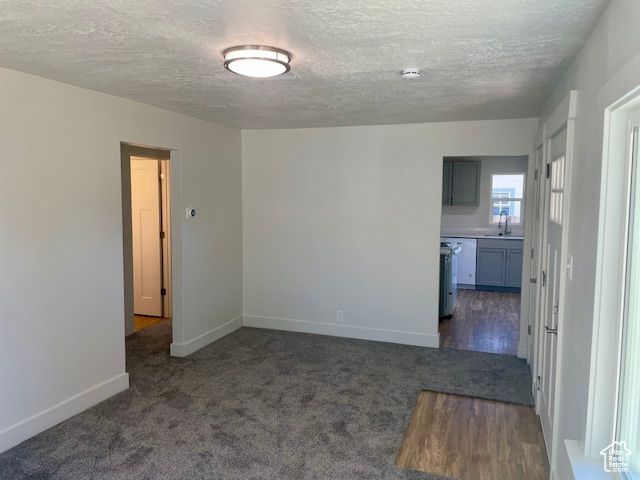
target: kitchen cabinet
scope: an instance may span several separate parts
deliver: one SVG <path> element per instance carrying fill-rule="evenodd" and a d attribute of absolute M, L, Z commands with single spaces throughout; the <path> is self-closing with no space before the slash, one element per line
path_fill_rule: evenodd
<path fill-rule="evenodd" d="M 450 205 L 451 193 L 452 186 L 453 164 L 452 162 L 444 162 L 443 167 L 443 177 L 442 200 L 442 205 Z"/>
<path fill-rule="evenodd" d="M 479 206 L 480 177 L 480 161 L 445 161 L 443 165 L 443 177 L 442 204 L 452 206 Z"/>
<path fill-rule="evenodd" d="M 492 287 L 491 289 L 503 290 L 521 289 L 522 264 L 523 258 L 523 240 L 499 239 L 478 239 L 476 273 L 476 285 L 479 290 L 483 287 Z"/>
<path fill-rule="evenodd" d="M 513 250 L 507 249 L 506 265 L 505 268 L 506 273 L 505 286 L 510 287 L 520 288 L 521 286 L 523 259 L 523 250 Z"/>

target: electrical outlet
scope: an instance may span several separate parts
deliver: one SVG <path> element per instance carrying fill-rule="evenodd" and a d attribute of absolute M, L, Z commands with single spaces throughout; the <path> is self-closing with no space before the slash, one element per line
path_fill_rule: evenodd
<path fill-rule="evenodd" d="M 344 322 L 344 312 L 340 310 L 338 312 L 337 310 L 336 320 L 337 322 L 342 323 Z"/>

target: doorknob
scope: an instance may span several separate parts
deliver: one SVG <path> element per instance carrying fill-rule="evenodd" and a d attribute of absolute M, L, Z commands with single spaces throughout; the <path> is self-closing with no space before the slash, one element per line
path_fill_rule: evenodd
<path fill-rule="evenodd" d="M 557 328 L 553 329 L 549 327 L 545 326 L 545 332 L 551 334 L 555 334 L 556 336 L 558 332 Z"/>

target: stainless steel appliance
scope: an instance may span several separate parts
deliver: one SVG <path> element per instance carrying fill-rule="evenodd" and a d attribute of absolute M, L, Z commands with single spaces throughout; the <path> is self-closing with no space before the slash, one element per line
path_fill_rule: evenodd
<path fill-rule="evenodd" d="M 440 284 L 439 307 L 439 317 L 449 317 L 453 315 L 457 298 L 457 255 L 460 251 L 460 247 L 455 243 L 441 242 L 440 257 Z"/>

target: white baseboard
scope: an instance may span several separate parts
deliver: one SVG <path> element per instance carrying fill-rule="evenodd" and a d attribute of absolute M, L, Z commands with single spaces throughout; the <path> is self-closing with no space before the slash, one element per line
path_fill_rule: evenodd
<path fill-rule="evenodd" d="M 528 343 L 518 343 L 517 352 L 517 357 L 523 359 L 527 359 L 528 357 Z"/>
<path fill-rule="evenodd" d="M 170 348 L 170 355 L 177 357 L 185 357 L 213 342 L 229 334 L 243 326 L 243 317 L 240 316 L 185 343 L 171 343 Z"/>
<path fill-rule="evenodd" d="M 439 334 L 433 335 L 356 326 L 343 324 L 339 325 L 290 319 L 244 315 L 244 326 L 250 327 L 289 331 L 360 339 L 434 348 L 439 348 Z"/>
<path fill-rule="evenodd" d="M 0 453 L 9 449 L 38 434 L 70 418 L 118 393 L 129 388 L 129 373 L 123 373 L 80 393 L 1 431 L 0 432 Z"/>

